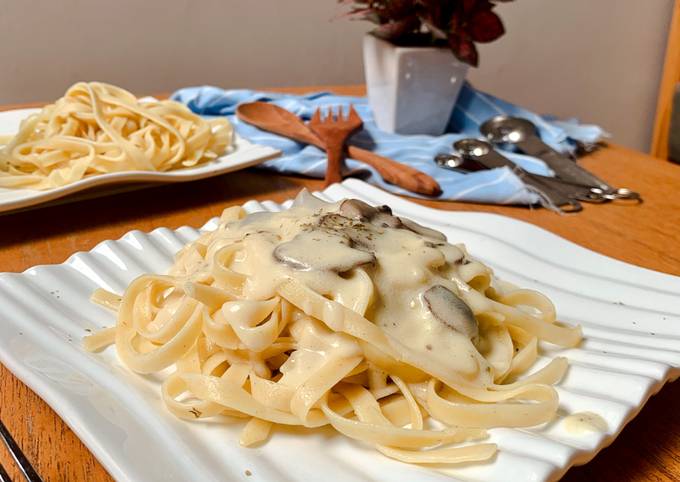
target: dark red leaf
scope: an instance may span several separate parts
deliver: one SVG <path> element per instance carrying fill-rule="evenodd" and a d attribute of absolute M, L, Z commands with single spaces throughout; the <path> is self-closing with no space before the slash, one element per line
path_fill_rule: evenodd
<path fill-rule="evenodd" d="M 453 34 L 449 36 L 449 44 L 454 54 L 458 59 L 475 67 L 478 66 L 478 53 L 476 47 L 472 41 L 465 36 Z"/>
<path fill-rule="evenodd" d="M 468 27 L 467 29 L 473 41 L 483 43 L 494 41 L 505 33 L 504 27 L 500 18 L 493 12 L 489 10 L 482 10 L 474 12 L 468 23 Z"/>
<path fill-rule="evenodd" d="M 463 17 L 461 13 L 459 12 L 454 12 L 451 16 L 449 23 L 449 27 L 451 32 L 453 33 L 457 32 L 460 28 L 460 27 L 463 22 Z"/>
<path fill-rule="evenodd" d="M 416 13 L 416 8 L 414 0 L 391 0 L 386 3 L 381 10 L 383 15 L 389 19 L 398 20 L 408 17 Z"/>
<path fill-rule="evenodd" d="M 467 14 L 471 12 L 476 8 L 478 7 L 477 3 L 480 3 L 476 0 L 463 0 L 462 5 L 462 11 Z"/>

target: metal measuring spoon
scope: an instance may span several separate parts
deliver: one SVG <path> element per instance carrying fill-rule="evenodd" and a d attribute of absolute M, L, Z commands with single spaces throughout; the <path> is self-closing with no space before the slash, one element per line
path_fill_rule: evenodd
<path fill-rule="evenodd" d="M 465 158 L 459 153 L 453 150 L 453 152 L 437 154 L 434 158 L 435 163 L 440 167 L 446 169 L 466 174 L 473 172 L 487 169 L 485 166 L 469 158 Z"/>
<path fill-rule="evenodd" d="M 468 161 L 477 158 L 477 164 L 483 164 L 484 159 L 480 159 L 478 155 L 483 144 L 486 148 L 490 149 L 494 156 L 496 164 L 503 162 L 506 166 L 513 168 L 521 169 L 525 177 L 529 177 L 541 184 L 546 185 L 573 200 L 594 203 L 610 202 L 611 198 L 605 195 L 601 189 L 577 184 L 569 183 L 559 179 L 529 172 L 516 165 L 512 161 L 493 149 L 492 145 L 486 142 L 475 139 L 463 139 L 457 148 L 456 142 L 453 145 L 454 149 L 466 148 L 465 146 L 472 143 L 478 152 L 469 153 L 463 157 Z"/>
<path fill-rule="evenodd" d="M 470 159 L 479 163 L 488 168 L 492 168 L 509 167 L 518 178 L 527 185 L 532 187 L 546 196 L 550 202 L 556 206 L 563 212 L 577 212 L 583 209 L 581 205 L 577 200 L 569 197 L 564 191 L 557 189 L 542 179 L 537 178 L 497 152 L 496 152 L 491 144 L 485 141 L 474 139 L 463 139 L 454 143 L 454 150 L 465 159 Z"/>
<path fill-rule="evenodd" d="M 456 153 L 440 153 L 435 156 L 434 160 L 436 164 L 440 167 L 451 170 L 458 170 L 463 171 L 466 170 L 462 167 L 465 162 L 465 160 L 460 154 Z"/>
<path fill-rule="evenodd" d="M 614 188 L 606 182 L 588 171 L 569 158 L 556 151 L 542 141 L 537 133 L 536 126 L 527 119 L 507 116 L 496 116 L 483 123 L 480 128 L 481 133 L 491 142 L 495 144 L 512 144 L 524 153 L 542 159 L 556 174 L 559 178 L 567 182 L 595 188 L 594 194 L 609 200 L 623 199 L 641 201 L 641 197 L 638 193 L 626 188 Z"/>
<path fill-rule="evenodd" d="M 573 185 L 557 179 L 532 173 L 525 171 L 526 175 L 538 180 L 561 192 L 572 199 L 579 201 L 594 203 L 601 203 L 611 200 L 605 196 L 602 191 L 596 188 L 585 187 L 580 185 Z M 457 151 L 449 153 L 441 153 L 435 156 L 434 160 L 439 167 L 463 173 L 484 169 L 488 168 L 471 158 L 473 156 L 464 157 Z"/>

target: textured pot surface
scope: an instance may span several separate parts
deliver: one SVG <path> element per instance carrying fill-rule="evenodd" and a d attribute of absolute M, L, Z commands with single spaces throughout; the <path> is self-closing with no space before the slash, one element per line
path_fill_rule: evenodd
<path fill-rule="evenodd" d="M 363 47 L 365 72 L 369 102 L 379 128 L 389 132 L 404 134 L 418 134 L 441 135 L 445 129 L 465 78 L 468 66 L 455 58 L 449 49 L 434 47 L 400 47 L 369 34 L 364 37 Z"/>

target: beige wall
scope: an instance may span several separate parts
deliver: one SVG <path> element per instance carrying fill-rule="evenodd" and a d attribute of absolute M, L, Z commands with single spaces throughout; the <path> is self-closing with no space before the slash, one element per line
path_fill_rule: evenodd
<path fill-rule="evenodd" d="M 170 91 L 186 85 L 211 84 L 227 87 L 358 83 L 362 81 L 361 36 L 367 27 L 358 22 L 331 21 L 338 11 L 334 0 L 0 0 L 0 103 L 53 99 L 62 94 L 69 85 L 79 80 L 104 80 L 138 92 Z"/>
<path fill-rule="evenodd" d="M 69 85 L 78 80 L 104 80 L 140 93 L 170 91 L 178 87 L 206 83 L 227 87 L 356 83 L 362 82 L 361 37 L 367 26 L 359 22 L 330 21 L 337 11 L 334 0 L 0 0 L 0 103 L 48 100 L 60 96 Z M 644 150 L 648 147 L 667 28 L 673 0 L 517 0 L 499 8 L 506 22 L 508 33 L 502 41 L 482 47 L 481 67 L 469 76 L 480 87 L 537 110 L 599 123 L 612 132 L 618 142 Z"/>
<path fill-rule="evenodd" d="M 481 48 L 481 66 L 469 76 L 478 87 L 538 111 L 565 117 L 576 116 L 585 122 L 598 123 L 613 134 L 613 141 L 647 151 L 651 140 L 652 126 L 668 28 L 673 6 L 673 0 L 518 0 L 498 8 L 505 21 L 507 30 L 506 38 Z"/>

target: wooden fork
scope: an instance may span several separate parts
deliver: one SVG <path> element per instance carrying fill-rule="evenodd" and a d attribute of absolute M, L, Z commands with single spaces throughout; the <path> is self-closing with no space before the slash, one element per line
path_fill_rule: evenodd
<path fill-rule="evenodd" d="M 361 119 L 351 104 L 346 118 L 342 116 L 342 110 L 340 107 L 337 117 L 333 115 L 332 108 L 327 109 L 324 115 L 321 108 L 317 109 L 309 123 L 309 126 L 312 130 L 326 145 L 327 155 L 328 160 L 325 178 L 325 186 L 342 181 L 342 173 L 344 162 L 345 144 L 349 136 L 362 127 L 363 123 Z"/>

